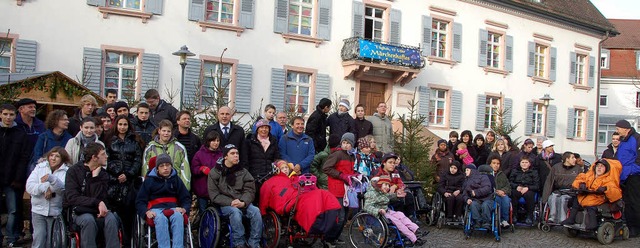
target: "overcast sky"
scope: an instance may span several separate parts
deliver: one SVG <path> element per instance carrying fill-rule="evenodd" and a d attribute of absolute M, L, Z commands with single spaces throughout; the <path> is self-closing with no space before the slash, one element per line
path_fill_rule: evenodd
<path fill-rule="evenodd" d="M 606 18 L 611 19 L 640 19 L 640 0 L 590 0 L 599 10 Z"/>

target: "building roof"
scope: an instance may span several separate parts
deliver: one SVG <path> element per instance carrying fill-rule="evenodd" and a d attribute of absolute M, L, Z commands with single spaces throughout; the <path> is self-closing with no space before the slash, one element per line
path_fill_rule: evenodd
<path fill-rule="evenodd" d="M 603 42 L 603 48 L 624 49 L 640 49 L 640 27 L 640 20 L 620 19 L 608 19 L 616 28 L 620 33 L 620 34 L 615 37 L 612 37 Z"/>
<path fill-rule="evenodd" d="M 0 89 L 7 87 L 23 87 L 18 98 L 22 98 L 24 94 L 28 94 L 33 91 L 40 91 L 47 92 L 50 99 L 44 100 L 45 102 L 56 103 L 61 103 L 62 99 L 57 97 L 66 95 L 68 100 L 72 100 L 78 94 L 90 94 L 97 100 L 100 105 L 104 104 L 107 101 L 99 95 L 85 87 L 85 86 L 81 84 L 59 71 L 42 72 L 34 71 L 35 72 L 13 73 L 0 73 Z M 75 93 L 63 92 L 50 89 L 51 86 L 49 82 L 45 81 L 50 78 L 54 78 L 58 79 L 64 84 L 64 88 L 71 88 L 80 89 Z M 48 86 L 39 85 L 37 84 L 43 82 Z M 43 99 L 35 99 L 40 103 Z"/>

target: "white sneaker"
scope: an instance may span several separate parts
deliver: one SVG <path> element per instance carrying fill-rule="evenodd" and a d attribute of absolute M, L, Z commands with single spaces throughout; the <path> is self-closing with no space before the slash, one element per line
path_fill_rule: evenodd
<path fill-rule="evenodd" d="M 509 225 L 509 224 L 506 220 L 502 220 L 501 222 L 501 226 L 504 227 L 508 227 Z"/>

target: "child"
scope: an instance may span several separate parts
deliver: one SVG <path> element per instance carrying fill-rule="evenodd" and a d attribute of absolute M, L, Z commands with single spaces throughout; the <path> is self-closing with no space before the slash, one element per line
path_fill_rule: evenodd
<path fill-rule="evenodd" d="M 222 151 L 220 148 L 220 134 L 217 132 L 210 132 L 205 135 L 203 144 L 195 154 L 190 165 L 191 167 L 192 179 L 191 183 L 193 192 L 197 197 L 197 202 L 200 213 L 203 213 L 207 207 L 209 199 L 207 180 L 209 172 L 213 169 L 218 159 L 222 158 Z"/>
<path fill-rule="evenodd" d="M 456 155 L 458 155 L 464 166 L 466 166 L 472 164 L 473 164 L 474 160 L 472 156 L 470 154 L 466 144 L 464 143 L 459 143 L 457 146 L 458 150 L 456 151 Z"/>
<path fill-rule="evenodd" d="M 184 246 L 183 240 L 184 228 L 184 219 L 183 214 L 188 214 L 191 204 L 191 196 L 174 169 L 173 169 L 171 157 L 166 154 L 159 154 L 156 159 L 156 165 L 148 175 L 140 189 L 136 201 L 136 209 L 140 217 L 147 219 L 147 222 L 153 222 L 155 226 L 156 237 L 158 242 L 158 247 L 180 247 Z M 171 236 L 169 233 L 169 224 L 171 231 Z"/>
<path fill-rule="evenodd" d="M 418 231 L 417 233 L 419 227 L 401 212 L 388 209 L 388 204 L 391 199 L 396 198 L 396 194 L 390 192 L 391 184 L 391 180 L 389 176 L 383 175 L 382 176 L 373 178 L 365 194 L 365 202 L 364 211 L 375 216 L 382 215 L 393 222 L 393 223 L 398 229 L 401 232 L 415 245 L 421 246 L 424 242 L 416 236 L 418 235 L 423 236 Z"/>
<path fill-rule="evenodd" d="M 453 151 L 457 146 L 459 142 L 459 136 L 458 132 L 454 131 L 451 131 L 449 134 L 449 140 L 447 143 L 447 147 L 449 151 Z"/>
<path fill-rule="evenodd" d="M 463 196 L 464 201 L 470 206 L 471 213 L 474 223 L 473 228 L 480 228 L 491 229 L 491 214 L 493 203 L 491 200 L 491 196 L 493 192 L 491 183 L 489 177 L 486 176 L 479 173 L 475 165 L 471 164 L 466 166 L 465 172 L 466 178 L 462 188 Z"/>
<path fill-rule="evenodd" d="M 437 192 L 444 196 L 444 200 L 446 204 L 446 218 L 449 220 L 453 219 L 454 221 L 458 221 L 462 220 L 463 212 L 463 208 L 464 200 L 462 194 L 462 188 L 465 177 L 462 171 L 459 167 L 459 163 L 456 161 L 453 163 L 451 163 L 448 171 L 441 174 L 439 180 Z"/>
<path fill-rule="evenodd" d="M 379 164 L 376 161 L 375 155 L 371 153 L 372 149 L 366 137 L 358 138 L 358 152 L 356 155 L 356 160 L 354 166 L 354 170 L 359 173 L 363 175 L 368 177 L 379 168 Z"/>
<path fill-rule="evenodd" d="M 489 156 L 487 160 L 491 168 L 492 168 L 495 182 L 495 199 L 500 206 L 501 222 L 502 227 L 507 227 L 510 225 L 508 221 L 509 219 L 510 201 L 509 195 L 511 195 L 511 186 L 508 179 L 504 173 L 500 169 L 501 164 L 500 155 L 494 154 Z"/>
<path fill-rule="evenodd" d="M 526 218 L 525 223 L 528 225 L 533 225 L 532 217 L 535 204 L 535 195 L 539 187 L 539 180 L 538 171 L 531 169 L 531 162 L 529 157 L 523 156 L 520 160 L 520 168 L 512 171 L 509 179 L 512 189 L 512 201 L 513 209 L 517 211 L 519 204 L 519 199 L 524 196 L 526 207 Z"/>

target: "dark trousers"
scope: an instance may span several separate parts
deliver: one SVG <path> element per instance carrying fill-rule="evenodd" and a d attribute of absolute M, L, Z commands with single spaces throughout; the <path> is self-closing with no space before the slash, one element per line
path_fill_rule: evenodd
<path fill-rule="evenodd" d="M 462 196 L 462 194 L 458 194 L 458 196 L 451 195 L 450 197 L 446 197 L 442 196 L 446 204 L 446 218 L 451 218 L 454 214 L 458 217 L 462 216 L 463 214 L 464 200 Z"/>
<path fill-rule="evenodd" d="M 585 207 L 581 206 L 578 202 L 577 197 L 573 197 L 570 211 L 569 215 L 566 220 L 561 223 L 568 224 L 573 224 L 576 222 L 576 218 L 578 214 L 582 214 L 582 211 L 586 209 L 587 213 L 583 222 L 586 230 L 592 230 L 598 227 L 597 222 L 597 206 L 589 207 Z"/>
<path fill-rule="evenodd" d="M 525 201 L 526 217 L 528 218 L 532 218 L 532 216 L 535 206 L 535 196 L 536 192 L 528 190 L 524 195 L 519 192 L 520 191 L 513 190 L 512 193 L 512 202 L 513 208 L 516 212 L 519 207 L 519 199 L 524 196 Z"/>
<path fill-rule="evenodd" d="M 346 221 L 346 215 L 348 211 L 349 210 L 345 207 L 340 208 L 340 213 L 338 213 L 338 222 L 336 227 L 331 229 L 332 230 L 328 231 L 324 237 L 325 241 L 329 242 L 333 242 L 337 240 L 342 232 Z M 343 199 L 342 197 L 338 197 L 337 199 L 340 204 L 342 205 Z"/>
<path fill-rule="evenodd" d="M 640 233 L 640 175 L 633 175 L 628 177 L 622 185 L 622 192 L 623 198 L 625 205 L 624 217 L 629 228 L 630 232 L 630 236 L 637 237 Z"/>

